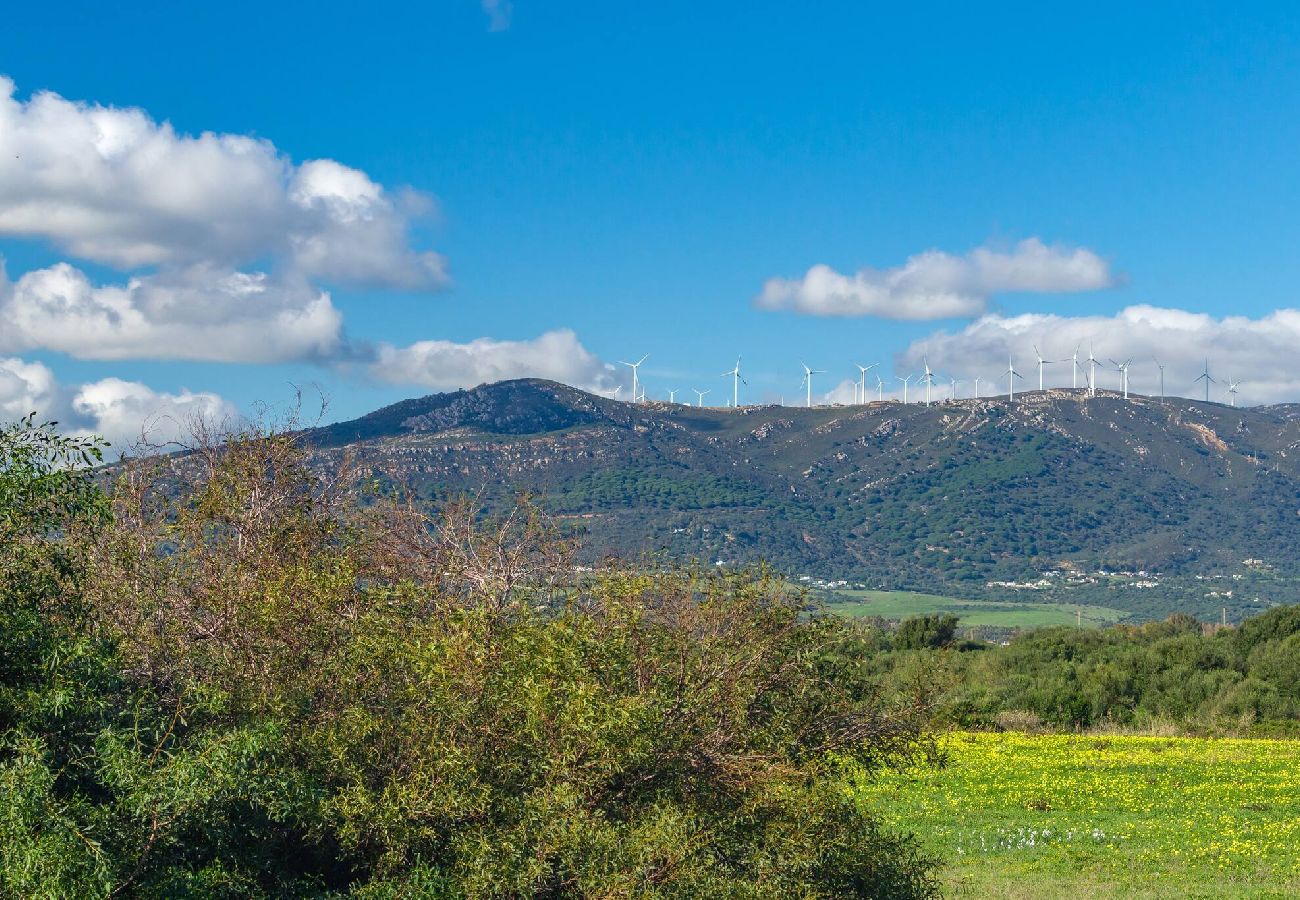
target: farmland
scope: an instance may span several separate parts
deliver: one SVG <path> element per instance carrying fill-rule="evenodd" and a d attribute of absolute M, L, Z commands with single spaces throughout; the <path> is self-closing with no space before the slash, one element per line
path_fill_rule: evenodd
<path fill-rule="evenodd" d="M 948 763 L 943 768 L 891 773 L 871 783 L 855 784 L 861 800 L 893 827 L 915 831 L 928 851 L 944 857 L 947 889 L 953 896 L 1050 897 L 1280 897 L 1300 894 L 1300 741 L 1276 741 L 1114 736 L 953 733 L 942 740 Z"/>
<path fill-rule="evenodd" d="M 949 613 L 957 616 L 961 627 L 1026 628 L 1054 625 L 1072 625 L 1081 620 L 1085 626 L 1096 627 L 1113 624 L 1126 616 L 1123 612 L 1103 606 L 1037 602 L 1000 602 L 988 600 L 971 600 L 907 591 L 877 591 L 843 590 L 834 595 L 844 601 L 832 600 L 827 607 L 833 613 L 850 616 L 873 616 L 888 619 L 901 619 L 913 616 L 937 613 Z"/>

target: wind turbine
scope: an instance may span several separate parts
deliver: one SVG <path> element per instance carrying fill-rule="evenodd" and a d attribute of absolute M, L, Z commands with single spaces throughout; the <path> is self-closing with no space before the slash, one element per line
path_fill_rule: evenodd
<path fill-rule="evenodd" d="M 1087 361 L 1089 365 L 1089 392 L 1090 396 L 1095 396 L 1096 387 L 1095 374 L 1095 367 L 1099 361 L 1095 358 L 1093 345 L 1090 341 L 1090 349 Z"/>
<path fill-rule="evenodd" d="M 675 389 L 668 391 L 669 397 L 669 403 L 674 405 L 675 401 L 675 394 L 679 391 Z"/>
<path fill-rule="evenodd" d="M 904 386 L 903 399 L 905 406 L 908 402 L 908 388 L 910 380 L 914 374 L 910 374 L 905 377 L 899 377 L 896 379 L 902 381 Z"/>
<path fill-rule="evenodd" d="M 1033 347 L 1037 361 L 1038 372 L 1039 376 L 1039 390 L 1044 391 L 1044 366 L 1049 360 L 1044 359 L 1035 344 Z"/>
<path fill-rule="evenodd" d="M 701 408 L 703 407 L 703 399 L 705 395 L 711 392 L 711 390 L 707 390 L 701 391 L 697 389 L 692 389 L 697 395 L 697 406 Z"/>
<path fill-rule="evenodd" d="M 1230 399 L 1230 405 L 1235 407 L 1235 398 L 1238 391 L 1237 389 L 1240 383 L 1229 380 L 1229 385 L 1227 389 Z"/>
<path fill-rule="evenodd" d="M 618 400 L 618 395 L 621 390 L 621 385 L 616 385 L 613 390 L 612 399 L 616 401 Z"/>
<path fill-rule="evenodd" d="M 1128 372 L 1132 357 L 1123 363 L 1120 363 L 1112 359 L 1111 362 L 1119 373 L 1121 378 L 1121 387 L 1124 400 L 1128 400 Z"/>
<path fill-rule="evenodd" d="M 1073 364 L 1072 369 L 1072 389 L 1077 389 L 1077 379 L 1080 366 L 1078 359 L 1078 353 L 1081 345 L 1076 345 L 1075 351 L 1073 352 L 1072 359 Z"/>
<path fill-rule="evenodd" d="M 886 381 L 877 374 L 878 388 L 878 402 L 883 402 L 883 387 Z"/>
<path fill-rule="evenodd" d="M 1008 394 L 1009 402 L 1014 402 L 1014 378 L 1024 378 L 1014 369 L 1013 358 L 1009 353 L 1009 361 L 1008 370 L 1004 373 L 1008 379 Z"/>
<path fill-rule="evenodd" d="M 633 402 L 638 402 L 638 370 L 640 365 L 648 358 L 648 353 L 635 363 L 631 363 L 623 361 L 618 361 L 623 365 L 630 367 L 632 370 L 632 394 Z"/>
<path fill-rule="evenodd" d="M 1193 382 L 1204 380 L 1205 382 L 1205 401 L 1209 403 L 1209 385 L 1212 383 L 1217 383 L 1216 380 L 1211 377 L 1208 371 L 1208 357 L 1205 361 L 1205 367 L 1203 373 Z"/>
<path fill-rule="evenodd" d="M 925 402 L 927 406 L 931 404 L 931 389 L 934 382 L 934 374 L 928 365 L 928 359 L 923 358 L 925 371 L 922 380 L 926 387 L 926 398 Z"/>
<path fill-rule="evenodd" d="M 861 397 L 860 403 L 866 404 L 866 387 L 865 376 L 867 372 L 875 368 L 877 364 L 873 364 L 865 367 L 859 364 L 855 364 L 860 371 L 860 382 L 856 385 L 856 389 L 860 389 Z M 855 390 L 855 403 L 856 401 L 857 393 Z"/>
<path fill-rule="evenodd" d="M 951 384 L 951 399 L 955 401 L 958 399 L 957 394 L 957 390 L 958 386 L 965 383 L 953 377 L 950 378 Z"/>
<path fill-rule="evenodd" d="M 733 408 L 738 408 L 738 389 L 739 383 L 743 382 L 747 384 L 740 375 L 740 363 L 741 359 L 738 355 L 735 367 L 731 370 L 720 374 L 723 377 L 731 376 L 733 379 Z"/>
<path fill-rule="evenodd" d="M 1153 357 L 1153 360 L 1159 369 L 1160 391 L 1160 395 L 1162 406 L 1165 401 L 1165 387 L 1164 378 L 1165 366 L 1158 359 Z"/>
<path fill-rule="evenodd" d="M 980 396 L 980 386 L 981 378 L 977 375 L 974 380 L 974 398 L 979 400 Z"/>
<path fill-rule="evenodd" d="M 803 381 L 807 389 L 806 407 L 811 408 L 812 378 L 813 374 L 824 374 L 824 370 L 812 370 L 806 364 L 801 362 L 803 368 L 805 373 Z"/>

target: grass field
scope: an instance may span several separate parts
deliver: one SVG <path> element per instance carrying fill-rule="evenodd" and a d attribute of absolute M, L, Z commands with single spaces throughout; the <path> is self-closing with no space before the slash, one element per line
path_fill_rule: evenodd
<path fill-rule="evenodd" d="M 951 613 L 958 616 L 963 627 L 988 626 L 1010 628 L 1076 624 L 1077 614 L 1081 612 L 1083 625 L 1095 627 L 1113 624 L 1125 616 L 1122 611 L 1100 606 L 1046 603 L 1012 603 L 963 599 L 902 591 L 846 591 L 837 592 L 846 600 L 828 603 L 828 609 L 838 614 L 852 616 L 878 616 L 889 619 L 900 619 L 928 613 Z"/>
<path fill-rule="evenodd" d="M 854 785 L 860 797 L 892 827 L 915 832 L 926 848 L 944 858 L 946 891 L 951 896 L 1040 898 L 1155 897 L 1300 897 L 1300 741 L 956 733 L 943 739 L 949 762 L 942 769 L 890 774 L 872 783 Z"/>

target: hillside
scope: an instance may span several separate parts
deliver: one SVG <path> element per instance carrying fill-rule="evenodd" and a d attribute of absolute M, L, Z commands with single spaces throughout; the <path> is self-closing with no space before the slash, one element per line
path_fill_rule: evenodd
<path fill-rule="evenodd" d="M 481 494 L 489 506 L 506 503 L 521 489 L 541 495 L 546 506 L 580 530 L 586 555 L 655 553 L 737 564 L 765 559 L 786 572 L 880 588 L 930 590 L 962 596 L 1093 602 L 1149 618 L 1178 608 L 1209 617 L 1226 607 L 1235 619 L 1267 603 L 1300 601 L 1300 407 L 1237 408 L 1191 401 L 1052 390 L 1005 398 L 904 406 L 896 402 L 808 409 L 772 406 L 726 409 L 615 402 L 547 381 L 519 380 L 407 401 L 308 434 L 323 462 L 347 450 L 406 483 L 431 502 L 467 492 Z"/>

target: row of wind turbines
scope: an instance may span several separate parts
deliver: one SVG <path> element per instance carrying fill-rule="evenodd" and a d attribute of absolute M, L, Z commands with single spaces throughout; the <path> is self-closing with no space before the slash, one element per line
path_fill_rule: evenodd
<path fill-rule="evenodd" d="M 1038 370 L 1038 390 L 1045 390 L 1045 366 L 1072 362 L 1072 389 L 1078 390 L 1080 374 L 1086 372 L 1086 386 L 1089 396 L 1095 396 L 1097 389 L 1097 367 L 1102 364 L 1090 344 L 1087 359 L 1079 360 L 1080 344 L 1069 359 L 1046 359 L 1034 344 L 1033 348 Z M 924 385 L 926 406 L 933 402 L 933 390 L 938 375 L 929 367 L 928 358 L 923 358 L 924 372 L 918 376 L 915 372 L 894 378 L 902 384 L 902 403 L 910 403 L 909 390 L 915 377 L 917 389 Z M 1009 354 L 1007 369 L 993 379 L 973 378 L 975 399 L 981 398 L 980 384 L 984 380 L 996 382 L 1006 379 L 1008 401 L 1015 402 L 1016 379 L 1023 380 L 1023 375 L 1015 368 L 1014 355 Z M 1210 384 L 1225 383 L 1228 402 L 1234 407 L 1241 381 L 1227 380 L 1221 382 L 1211 376 L 1207 358 L 1204 370 L 1191 384 L 1204 383 L 1204 400 L 1210 402 Z M 867 374 L 879 367 L 878 363 L 868 365 L 854 364 L 860 375 L 854 383 L 854 405 L 866 404 L 868 400 Z M 639 367 L 649 358 L 647 354 L 635 363 L 622 361 L 618 364 L 630 367 L 632 375 L 632 402 L 645 402 L 645 385 L 639 380 Z M 1107 360 L 1119 375 L 1119 390 L 1126 401 L 1129 397 L 1129 373 L 1133 361 L 1132 357 L 1122 362 L 1112 359 Z M 805 389 L 805 406 L 813 407 L 813 376 L 827 374 L 826 370 L 813 369 L 801 361 L 803 376 L 799 386 Z M 738 355 L 735 366 L 719 376 L 732 379 L 732 408 L 739 407 L 739 386 L 748 384 L 741 375 L 741 359 Z M 1161 402 L 1165 399 L 1165 365 L 1153 357 L 1154 364 L 1158 367 Z M 958 400 L 958 386 L 968 383 L 953 376 L 948 379 L 951 388 L 948 400 Z M 877 402 L 883 402 L 885 387 L 889 381 L 876 373 Z M 712 389 L 691 389 L 697 396 L 697 406 L 704 407 L 704 398 Z M 681 389 L 668 390 L 669 403 L 676 403 L 675 396 Z M 612 398 L 618 400 L 622 385 L 612 389 Z"/>

